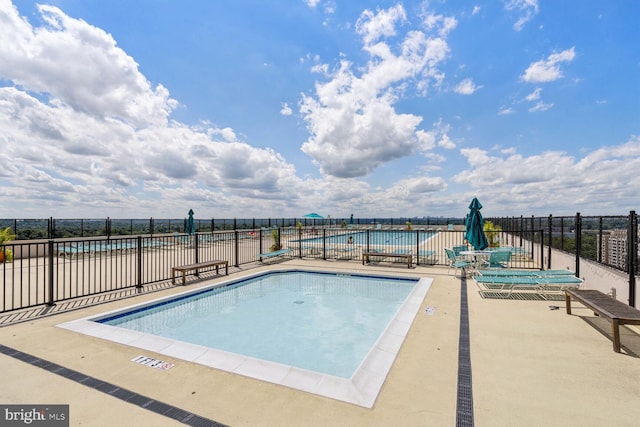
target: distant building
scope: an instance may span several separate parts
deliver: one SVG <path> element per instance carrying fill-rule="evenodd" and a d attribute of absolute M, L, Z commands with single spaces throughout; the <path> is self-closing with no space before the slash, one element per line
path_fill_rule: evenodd
<path fill-rule="evenodd" d="M 627 263 L 627 249 L 628 243 L 627 234 L 627 230 L 623 229 L 618 229 L 614 230 L 603 231 L 602 242 L 602 247 L 599 249 L 602 256 L 602 263 L 612 266 L 621 270 L 626 271 Z"/>

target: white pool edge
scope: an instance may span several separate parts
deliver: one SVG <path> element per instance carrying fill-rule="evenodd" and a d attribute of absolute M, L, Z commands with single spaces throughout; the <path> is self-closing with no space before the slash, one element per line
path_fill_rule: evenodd
<path fill-rule="evenodd" d="M 373 407 L 389 372 L 432 283 L 432 278 L 420 278 L 418 282 L 351 378 L 347 379 L 211 348 L 99 323 L 94 320 L 118 313 L 153 304 L 156 302 L 202 291 L 207 288 L 196 289 L 111 311 L 63 323 L 55 326 L 86 335 L 145 350 L 264 381 L 368 408 Z M 215 285 L 215 287 L 224 286 L 228 283 L 249 279 L 252 275 L 240 277 Z"/>

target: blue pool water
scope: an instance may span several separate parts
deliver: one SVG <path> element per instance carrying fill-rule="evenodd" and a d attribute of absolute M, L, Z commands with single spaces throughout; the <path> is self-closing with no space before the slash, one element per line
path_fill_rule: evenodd
<path fill-rule="evenodd" d="M 335 235 L 325 237 L 328 244 L 344 244 L 348 243 L 350 236 L 353 244 L 360 245 L 367 245 L 367 234 L 369 234 L 369 245 L 389 245 L 400 246 L 416 245 L 416 243 L 422 244 L 434 236 L 436 232 L 420 232 L 417 239 L 415 231 L 374 231 L 368 232 L 354 232 Z M 316 238 L 303 239 L 302 242 L 320 242 L 324 239 L 321 237 Z"/>
<path fill-rule="evenodd" d="M 110 316 L 97 320 L 102 323 L 205 346 L 345 378 L 350 378 L 371 349 L 416 285 L 419 280 L 411 279 L 298 271 L 268 273 L 224 286 L 162 302 L 133 311 Z"/>

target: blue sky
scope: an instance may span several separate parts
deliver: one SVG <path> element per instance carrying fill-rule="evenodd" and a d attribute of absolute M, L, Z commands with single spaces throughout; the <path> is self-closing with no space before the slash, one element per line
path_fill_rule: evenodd
<path fill-rule="evenodd" d="M 115 218 L 182 217 L 192 208 L 198 217 L 296 217 L 312 211 L 334 217 L 463 216 L 472 197 L 481 199 L 484 215 L 622 215 L 639 208 L 640 132 L 640 34 L 635 28 L 640 2 L 583 0 L 403 1 L 249 0 L 225 1 L 98 0 L 42 2 L 0 0 L 0 217 Z"/>

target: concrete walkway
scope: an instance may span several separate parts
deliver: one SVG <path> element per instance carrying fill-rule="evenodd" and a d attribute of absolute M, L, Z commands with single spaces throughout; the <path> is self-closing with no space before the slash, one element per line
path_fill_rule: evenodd
<path fill-rule="evenodd" d="M 0 327 L 0 344 L 116 386 L 146 398 L 223 425 L 236 426 L 455 426 L 458 412 L 458 373 L 461 312 L 461 281 L 439 266 L 410 268 L 380 264 L 363 267 L 358 261 L 348 262 L 293 260 L 259 269 L 302 268 L 350 272 L 361 271 L 418 277 L 432 277 L 434 280 L 372 410 L 122 345 L 58 328 L 57 324 L 183 291 L 182 286 L 7 326 Z M 635 426 L 640 424 L 640 335 L 625 327 L 622 333 L 623 354 L 613 353 L 607 325 L 577 303 L 572 316 L 566 315 L 562 302 L 482 299 L 473 281 L 469 278 L 467 288 L 472 394 L 472 426 Z M 141 425 L 168 426 L 182 425 L 178 421 L 4 354 L 0 354 L 1 387 L 0 404 L 70 404 L 70 426 Z M 141 354 L 174 363 L 170 370 L 153 369 L 130 361 Z M 189 286 L 195 287 L 229 278 L 221 277 Z"/>

